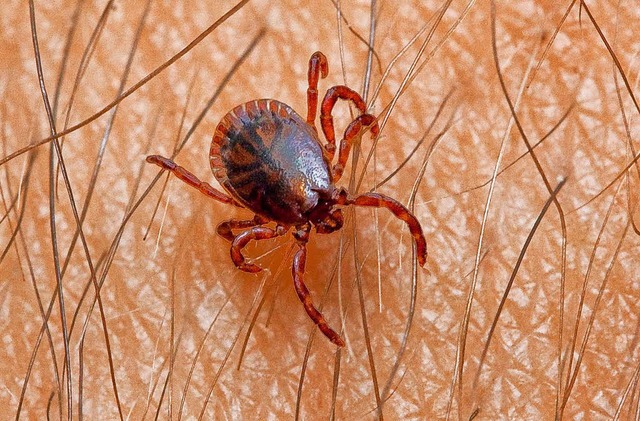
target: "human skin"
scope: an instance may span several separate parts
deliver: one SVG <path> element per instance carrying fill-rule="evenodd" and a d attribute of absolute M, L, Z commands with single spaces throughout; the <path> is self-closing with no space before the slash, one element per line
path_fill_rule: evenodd
<path fill-rule="evenodd" d="M 3 163 L 3 158 L 51 133 L 37 77 L 27 5 L 16 0 L 2 10 L 0 81 L 2 136 L 0 147 L 0 245 L 8 250 L 0 263 L 2 332 L 0 407 L 25 419 L 77 415 L 93 419 L 197 416 L 242 419 L 288 418 L 317 419 L 407 418 L 552 419 L 631 417 L 637 409 L 639 241 L 634 225 L 639 173 L 632 161 L 638 150 L 637 66 L 638 9 L 624 3 L 574 4 L 556 37 L 555 33 L 571 2 L 497 3 L 494 20 L 489 2 L 453 2 L 442 20 L 435 17 L 441 4 L 433 2 L 378 2 L 369 91 L 365 93 L 371 3 L 342 5 L 341 36 L 335 4 L 328 0 L 312 6 L 252 0 L 181 58 L 119 104 L 95 183 L 90 182 L 109 113 L 64 138 L 62 154 L 79 216 L 92 183 L 94 188 L 83 228 L 90 260 L 78 238 L 62 281 L 67 333 L 83 293 L 87 289 L 68 341 L 72 393 L 69 401 L 65 351 L 50 215 L 50 142 Z M 329 236 L 312 233 L 305 276 L 314 300 L 334 329 L 345 327 L 346 348 L 340 350 L 315 330 L 293 290 L 290 269 L 294 250 L 291 236 L 247 247 L 244 254 L 267 270 L 258 275 L 242 273 L 230 262 L 227 241 L 215 235 L 216 224 L 231 218 L 251 219 L 251 213 L 213 201 L 179 181 L 162 175 L 144 198 L 159 169 L 145 162 L 147 154 L 171 155 L 217 88 L 220 94 L 174 160 L 218 188 L 209 168 L 208 149 L 215 125 L 233 106 L 257 98 L 278 98 L 305 116 L 308 59 L 318 49 L 329 58 L 329 76 L 319 82 L 320 99 L 328 87 L 344 83 L 362 94 L 383 127 L 370 162 L 364 163 L 374 141 L 365 133 L 358 167 L 350 160 L 341 184 L 352 191 L 366 164 L 360 192 L 370 190 L 411 156 L 401 170 L 376 190 L 412 207 L 426 234 L 429 250 L 426 268 L 416 267 L 406 226 L 384 210 L 349 209 L 344 229 Z M 144 6 L 115 3 L 77 92 L 68 127 L 94 114 L 115 99 Z M 86 3 L 74 21 L 74 3 L 34 4 L 45 85 L 53 101 L 68 31 L 77 25 L 64 73 L 55 127 L 62 131 L 78 64 L 105 4 Z M 226 2 L 152 3 L 125 86 L 132 86 L 179 51 L 236 3 Z M 61 171 L 54 196 L 57 250 L 62 268 L 77 225 Z M 394 103 L 394 98 L 435 21 L 438 29 L 417 62 L 425 64 Z M 382 80 L 384 70 L 425 24 L 427 29 Z M 338 136 L 352 119 L 344 102 L 335 111 Z M 507 93 L 522 131 L 515 125 L 494 61 L 494 45 Z M 98 283 L 108 267 L 97 305 L 90 267 L 94 267 Z M 53 296 L 53 308 L 43 340 L 38 343 L 45 312 Z M 591 13 L 620 64 L 619 70 L 591 20 Z M 558 185 L 557 203 L 549 202 L 538 228 L 534 225 Z M 232 75 L 230 70 L 254 40 L 255 45 Z M 142 199 L 123 226 L 128 206 Z M 544 139 L 531 155 L 526 148 Z M 499 160 L 495 183 L 489 183 Z"/>

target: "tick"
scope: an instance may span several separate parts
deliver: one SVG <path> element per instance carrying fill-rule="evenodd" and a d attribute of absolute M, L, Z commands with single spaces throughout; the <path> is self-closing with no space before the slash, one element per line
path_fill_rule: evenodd
<path fill-rule="evenodd" d="M 366 130 L 370 130 L 373 136 L 378 135 L 379 129 L 375 116 L 366 113 L 366 105 L 358 93 L 345 86 L 334 86 L 327 91 L 321 105 L 320 120 L 326 143 L 321 142 L 315 124 L 318 101 L 317 85 L 320 77 L 325 78 L 328 73 L 327 58 L 320 52 L 315 52 L 309 60 L 306 121 L 286 104 L 272 99 L 259 99 L 237 106 L 222 118 L 214 133 L 209 156 L 212 172 L 227 193 L 219 191 L 170 159 L 157 155 L 147 156 L 147 161 L 173 173 L 176 177 L 213 199 L 252 211 L 255 216 L 249 220 L 228 220 L 217 226 L 217 233 L 231 243 L 230 253 L 232 261 L 240 270 L 253 273 L 261 271 L 260 267 L 245 260 L 241 250 L 251 241 L 270 239 L 286 234 L 292 228 L 297 247 L 292 266 L 292 274 L 295 290 L 308 315 L 326 337 L 339 347 L 346 345 L 340 335 L 330 327 L 324 317 L 315 307 L 303 279 L 307 254 L 306 246 L 313 226 L 318 234 L 328 234 L 338 230 L 344 225 L 341 207 L 349 205 L 379 208 L 384 207 L 406 223 L 417 246 L 417 260 L 422 267 L 426 264 L 427 247 L 421 226 L 414 215 L 403 205 L 394 199 L 379 193 L 366 193 L 354 197 L 343 188 L 335 187 L 342 175 L 353 141 Z M 332 165 L 336 151 L 336 144 L 332 110 L 338 99 L 351 101 L 361 114 L 348 125 L 339 146 L 337 161 Z M 266 226 L 274 221 L 275 227 Z"/>

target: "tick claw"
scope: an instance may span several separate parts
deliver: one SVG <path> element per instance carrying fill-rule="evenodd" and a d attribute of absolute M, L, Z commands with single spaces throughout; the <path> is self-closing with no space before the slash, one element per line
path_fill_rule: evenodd
<path fill-rule="evenodd" d="M 339 336 L 335 336 L 337 337 L 331 338 L 331 342 L 338 346 L 339 347 L 344 347 L 346 344 L 343 339 Z"/>

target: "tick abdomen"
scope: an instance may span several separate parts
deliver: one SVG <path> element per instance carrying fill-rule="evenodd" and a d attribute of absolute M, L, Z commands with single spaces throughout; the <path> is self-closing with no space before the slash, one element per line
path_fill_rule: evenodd
<path fill-rule="evenodd" d="M 300 224 L 309 221 L 305 214 L 317 204 L 320 192 L 329 192 L 332 186 L 329 167 L 317 134 L 295 111 L 285 104 L 275 100 L 262 99 L 249 102 L 235 108 L 226 115 L 217 126 L 211 146 L 210 161 L 214 175 L 225 189 L 255 213 L 286 225 Z"/>

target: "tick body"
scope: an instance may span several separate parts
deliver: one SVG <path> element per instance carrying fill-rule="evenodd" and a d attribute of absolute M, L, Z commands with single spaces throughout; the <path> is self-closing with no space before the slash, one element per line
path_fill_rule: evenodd
<path fill-rule="evenodd" d="M 235 198 L 245 206 L 257 214 L 284 225 L 296 225 L 308 222 L 307 212 L 316 206 L 321 196 L 329 195 L 332 185 L 330 168 L 315 130 L 287 105 L 278 101 L 261 99 L 249 102 L 235 108 L 224 117 L 217 127 L 211 144 L 210 157 L 211 168 L 219 183 Z"/>
<path fill-rule="evenodd" d="M 328 234 L 340 229 L 343 224 L 342 206 L 385 207 L 406 223 L 416 244 L 418 262 L 422 267 L 426 262 L 427 246 L 420 224 L 410 211 L 394 199 L 378 193 L 367 193 L 353 197 L 343 188 L 336 187 L 348 158 L 352 142 L 366 130 L 371 130 L 373 137 L 379 133 L 376 117 L 366 113 L 366 106 L 359 94 L 345 86 L 334 86 L 328 90 L 322 102 L 320 115 L 321 127 L 327 143 L 322 143 L 315 125 L 317 106 L 317 82 L 328 75 L 328 66 L 324 54 L 315 52 L 309 62 L 306 121 L 285 103 L 270 99 L 254 100 L 236 107 L 223 117 L 215 130 L 210 150 L 210 165 L 215 177 L 228 194 L 214 188 L 171 160 L 157 155 L 148 156 L 147 161 L 170 171 L 180 179 L 215 200 L 249 209 L 255 214 L 251 220 L 231 220 L 223 222 L 217 228 L 217 233 L 231 243 L 230 253 L 232 261 L 240 269 L 247 272 L 258 272 L 262 268 L 246 261 L 241 250 L 251 241 L 275 238 L 283 235 L 291 229 L 298 248 L 293 260 L 292 275 L 296 292 L 309 316 L 327 338 L 340 347 L 346 345 L 340 335 L 329 326 L 324 317 L 315 307 L 303 279 L 306 260 L 306 246 L 313 226 L 319 234 Z M 339 146 L 336 163 L 332 165 L 337 150 L 332 114 L 333 107 L 338 99 L 350 100 L 361 114 L 348 125 Z"/>

